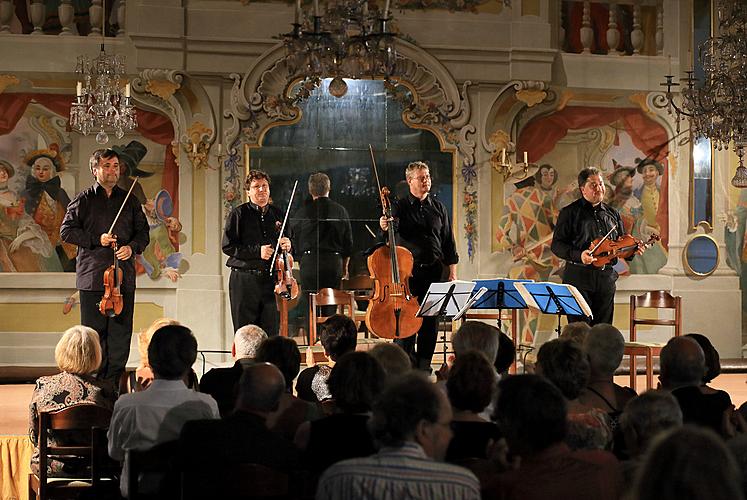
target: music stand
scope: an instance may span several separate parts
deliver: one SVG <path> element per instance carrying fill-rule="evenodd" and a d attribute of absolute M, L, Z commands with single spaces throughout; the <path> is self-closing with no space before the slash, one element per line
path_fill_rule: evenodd
<path fill-rule="evenodd" d="M 454 317 L 461 312 L 463 314 L 465 307 L 472 295 L 472 291 L 475 287 L 475 283 L 470 281 L 461 281 L 458 280 L 449 282 L 440 282 L 432 283 L 422 300 L 421 306 L 417 312 L 416 316 L 423 317 L 436 317 L 437 327 L 437 333 L 442 321 L 449 317 Z M 446 356 L 447 352 L 446 343 L 446 328 L 444 328 L 442 339 L 444 343 L 444 364 L 446 361 Z"/>
<path fill-rule="evenodd" d="M 556 331 L 560 336 L 561 328 L 560 323 L 562 315 L 572 315 L 592 317 L 592 312 L 587 302 L 576 288 L 572 285 L 547 282 L 537 282 L 535 283 L 517 283 L 516 288 L 529 307 L 537 309 L 546 314 L 555 314 L 558 318 L 558 325 Z"/>
<path fill-rule="evenodd" d="M 502 331 L 502 320 L 501 318 L 503 309 L 525 309 L 528 307 L 524 299 L 516 288 L 516 283 L 532 283 L 534 280 L 493 278 L 494 279 L 474 280 L 476 290 L 483 287 L 487 288 L 487 292 L 478 300 L 472 305 L 472 309 L 498 309 L 497 327 Z"/>

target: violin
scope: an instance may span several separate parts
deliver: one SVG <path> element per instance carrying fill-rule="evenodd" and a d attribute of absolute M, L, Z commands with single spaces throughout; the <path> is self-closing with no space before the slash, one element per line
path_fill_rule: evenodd
<path fill-rule="evenodd" d="M 299 294 L 299 286 L 297 281 L 293 276 L 292 270 L 294 263 L 292 256 L 288 252 L 283 250 L 279 254 L 276 259 L 275 265 L 276 275 L 276 282 L 274 290 L 277 295 L 283 299 L 288 300 L 293 300 L 297 298 Z"/>
<path fill-rule="evenodd" d="M 408 337 L 416 334 L 424 320 L 416 315 L 420 307 L 416 297 L 411 294 L 408 282 L 413 270 L 414 260 L 411 252 L 404 247 L 396 245 L 394 227 L 392 222 L 391 205 L 388 198 L 389 192 L 387 187 L 379 189 L 384 216 L 390 221 L 387 231 L 387 244 L 378 248 L 368 257 L 367 262 L 370 275 L 374 282 L 374 294 L 369 302 L 365 317 L 367 329 L 379 337 L 391 339 Z M 376 168 L 371 147 L 371 154 L 375 173 Z M 378 184 L 378 173 L 376 177 Z"/>
<path fill-rule="evenodd" d="M 648 248 L 656 242 L 660 240 L 659 234 L 654 234 L 645 242 L 637 239 L 627 233 L 616 240 L 612 240 L 608 238 L 599 238 L 593 241 L 590 246 L 591 255 L 597 259 L 591 263 L 596 267 L 602 267 L 617 258 L 621 258 L 626 259 L 633 255 L 639 247 Z"/>
<path fill-rule="evenodd" d="M 104 273 L 103 281 L 104 285 L 104 294 L 98 304 L 99 310 L 102 315 L 109 317 L 114 317 L 120 314 L 123 308 L 123 298 L 120 292 L 120 286 L 123 276 L 122 270 L 119 266 L 119 260 L 116 256 L 117 244 L 113 242 L 112 246 L 114 253 L 114 261 L 113 265 L 109 266 Z"/>

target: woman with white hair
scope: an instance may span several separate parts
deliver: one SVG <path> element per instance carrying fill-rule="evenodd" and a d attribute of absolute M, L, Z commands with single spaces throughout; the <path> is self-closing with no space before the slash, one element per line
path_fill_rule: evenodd
<path fill-rule="evenodd" d="M 50 376 L 44 376 L 37 379 L 30 405 L 29 435 L 34 447 L 31 464 L 32 471 L 38 474 L 39 458 L 38 437 L 40 412 L 60 410 L 79 404 L 92 404 L 112 409 L 116 395 L 108 387 L 104 387 L 93 376 L 101 364 L 102 356 L 99 337 L 96 331 L 86 326 L 76 325 L 65 332 L 55 348 L 55 361 L 61 373 Z M 70 475 L 76 472 L 75 464 L 56 460 L 50 460 L 48 474 L 53 475 Z M 62 441 L 69 444 L 90 439 L 90 433 L 85 436 L 79 436 L 68 433 L 64 435 L 57 434 L 50 438 L 50 444 L 60 445 Z"/>

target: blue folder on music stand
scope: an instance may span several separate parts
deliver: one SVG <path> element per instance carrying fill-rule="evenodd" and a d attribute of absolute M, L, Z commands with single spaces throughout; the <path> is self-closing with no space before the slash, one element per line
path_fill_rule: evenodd
<path fill-rule="evenodd" d="M 532 283 L 534 280 L 494 278 L 496 279 L 481 279 L 473 280 L 475 283 L 475 292 L 483 287 L 487 288 L 487 292 L 470 308 L 474 309 L 524 309 L 528 307 L 524 299 L 516 288 L 516 283 Z"/>

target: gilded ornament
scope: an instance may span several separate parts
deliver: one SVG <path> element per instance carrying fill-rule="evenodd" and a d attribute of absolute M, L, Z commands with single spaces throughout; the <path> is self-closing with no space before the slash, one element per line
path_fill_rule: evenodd
<path fill-rule="evenodd" d="M 648 114 L 653 114 L 647 102 L 648 94 L 646 93 L 636 93 L 629 96 L 629 99 L 631 103 L 635 104 L 641 108 L 641 110 Z"/>
<path fill-rule="evenodd" d="M 516 92 L 516 98 L 520 101 L 525 103 L 529 107 L 533 107 L 533 106 L 542 102 L 547 98 L 547 94 L 544 90 L 528 89 L 524 89 Z"/>
<path fill-rule="evenodd" d="M 0 95 L 4 92 L 6 88 L 12 85 L 17 85 L 21 82 L 16 76 L 12 75 L 2 74 L 4 75 L 0 75 Z"/>
<path fill-rule="evenodd" d="M 152 79 L 147 81 L 145 88 L 146 91 L 164 100 L 167 100 L 182 86 L 178 83 L 166 80 L 158 80 Z"/>

